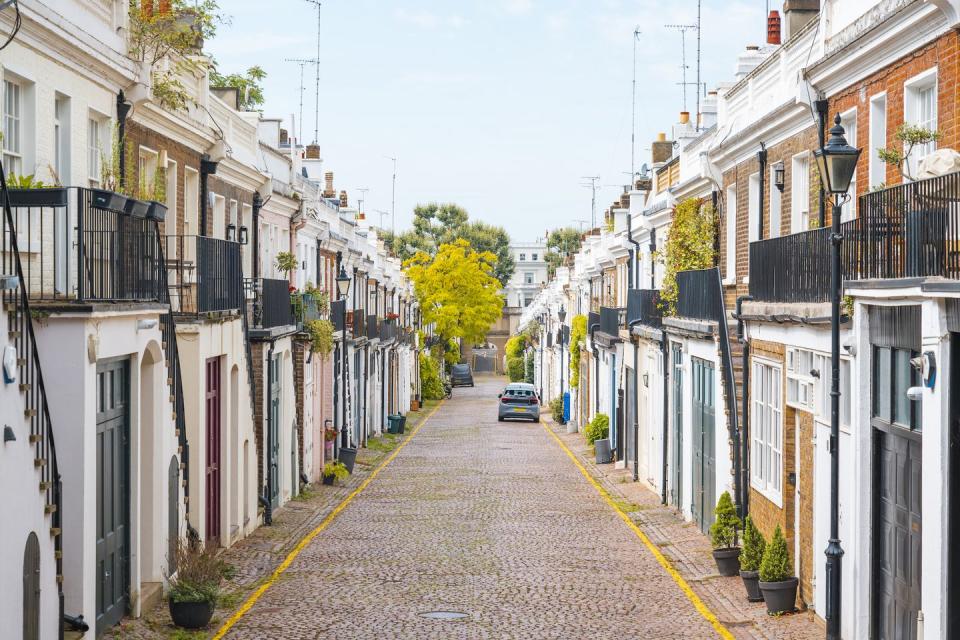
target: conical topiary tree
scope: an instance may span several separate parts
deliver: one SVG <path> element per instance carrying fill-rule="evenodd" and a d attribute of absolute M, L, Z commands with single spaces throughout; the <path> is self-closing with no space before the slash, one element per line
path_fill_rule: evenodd
<path fill-rule="evenodd" d="M 742 571 L 758 571 L 761 563 L 766 545 L 764 538 L 753 522 L 749 515 L 745 519 L 743 534 L 743 544 L 740 556 L 740 567 Z"/>
<path fill-rule="evenodd" d="M 710 532 L 712 544 L 715 549 L 737 547 L 737 532 L 740 526 L 740 521 L 737 515 L 736 510 L 729 492 L 725 491 L 720 497 L 714 511 L 715 521 L 710 528 Z"/>
<path fill-rule="evenodd" d="M 787 545 L 780 526 L 777 525 L 770 543 L 766 546 L 759 569 L 759 577 L 762 582 L 781 582 L 794 577 L 792 564 Z"/>

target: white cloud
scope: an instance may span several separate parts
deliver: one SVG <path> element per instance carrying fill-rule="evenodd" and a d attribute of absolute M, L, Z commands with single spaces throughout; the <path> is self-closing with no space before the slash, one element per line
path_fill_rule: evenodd
<path fill-rule="evenodd" d="M 434 29 L 447 27 L 455 29 L 459 29 L 467 24 L 467 20 L 460 15 L 443 16 L 424 10 L 417 10 L 411 11 L 401 8 L 395 10 L 394 15 L 397 20 L 401 22 L 425 29 Z"/>

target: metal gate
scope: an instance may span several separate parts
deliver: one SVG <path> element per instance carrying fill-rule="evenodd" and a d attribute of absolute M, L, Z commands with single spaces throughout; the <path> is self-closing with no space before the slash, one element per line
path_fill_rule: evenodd
<path fill-rule="evenodd" d="M 675 344 L 672 351 L 673 373 L 673 429 L 674 433 L 673 456 L 673 479 L 671 489 L 672 503 L 678 508 L 682 506 L 682 487 L 683 413 L 682 407 L 683 395 L 683 382 L 682 369 L 683 355 L 681 346 Z"/>
<path fill-rule="evenodd" d="M 219 542 L 221 535 L 221 369 L 219 356 L 206 360 L 205 427 L 206 425 L 206 540 Z"/>
<path fill-rule="evenodd" d="M 127 611 L 129 604 L 129 418 L 128 361 L 124 359 L 97 363 L 97 410 L 96 419 L 97 471 L 96 608 L 96 635 L 120 621 Z"/>
<path fill-rule="evenodd" d="M 692 372 L 693 420 L 693 500 L 692 511 L 694 520 L 705 535 L 714 521 L 713 508 L 716 501 L 715 490 L 716 481 L 715 440 L 715 372 L 714 363 L 698 358 L 691 358 Z"/>
<path fill-rule="evenodd" d="M 268 457 L 268 463 L 270 478 L 270 494 L 269 498 L 274 509 L 279 507 L 279 434 L 281 386 L 280 374 L 281 362 L 281 354 L 273 356 L 269 363 L 269 373 L 271 384 L 270 389 L 268 425 L 268 440 L 269 444 Z"/>
<path fill-rule="evenodd" d="M 40 552 L 39 543 L 36 533 L 30 532 L 24 549 L 23 570 L 23 640 L 39 640 L 40 616 Z"/>

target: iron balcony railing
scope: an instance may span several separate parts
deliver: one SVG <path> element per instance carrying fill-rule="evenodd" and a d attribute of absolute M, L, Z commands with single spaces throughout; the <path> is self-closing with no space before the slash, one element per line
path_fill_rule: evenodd
<path fill-rule="evenodd" d="M 831 230 L 827 228 L 818 228 L 790 235 L 751 243 L 749 249 L 749 293 L 756 301 L 785 302 L 823 302 L 830 298 L 830 278 Z"/>
<path fill-rule="evenodd" d="M 723 313 L 723 304 L 721 288 L 716 268 L 711 269 L 691 270 L 678 272 L 676 278 L 678 291 L 675 316 L 679 317 L 712 321 L 719 321 Z"/>
<path fill-rule="evenodd" d="M 252 329 L 269 329 L 288 326 L 293 326 L 297 325 L 290 294 L 290 286 L 287 280 L 262 278 L 264 279 L 248 279 L 244 281 L 245 289 L 252 294 L 253 302 L 253 310 Z"/>
<path fill-rule="evenodd" d="M 626 311 L 619 308 L 609 307 L 601 307 L 600 312 L 600 324 L 599 331 L 612 336 L 618 336 L 621 325 L 621 311 Z"/>
<path fill-rule="evenodd" d="M 399 328 L 394 321 L 387 321 L 382 324 L 380 328 L 380 336 L 382 341 L 389 341 L 398 338 L 399 334 Z"/>
<path fill-rule="evenodd" d="M 372 315 L 368 315 L 366 319 L 366 335 L 371 340 L 380 338 L 380 328 L 378 316 L 374 314 Z"/>
<path fill-rule="evenodd" d="M 117 204 L 128 199 L 105 191 L 81 188 L 57 188 L 50 189 L 11 190 L 11 211 L 29 298 L 46 302 L 159 301 L 163 298 L 160 255 L 161 244 L 156 221 L 129 214 Z M 118 202 L 112 202 L 105 194 L 116 196 Z"/>
<path fill-rule="evenodd" d="M 242 305 L 243 285 L 241 270 L 240 243 L 210 237 L 198 236 L 165 236 L 164 241 L 164 261 L 166 266 L 168 287 L 172 309 L 175 314 L 187 315 L 240 310 Z"/>
<path fill-rule="evenodd" d="M 661 306 L 659 290 L 651 289 L 629 289 L 627 303 L 627 325 L 638 323 L 653 327 L 661 327 L 663 314 Z"/>
<path fill-rule="evenodd" d="M 333 325 L 335 331 L 344 331 L 344 311 L 346 304 L 346 300 L 342 299 L 340 300 L 335 300 L 330 302 L 330 319 Z"/>
<path fill-rule="evenodd" d="M 351 330 L 354 338 L 364 337 L 366 334 L 366 325 L 367 317 L 363 309 L 354 309 L 352 315 L 352 323 Z"/>
<path fill-rule="evenodd" d="M 587 327 L 588 333 L 592 331 L 596 325 L 597 330 L 599 330 L 600 320 L 600 316 L 599 312 L 590 311 L 588 314 Z"/>

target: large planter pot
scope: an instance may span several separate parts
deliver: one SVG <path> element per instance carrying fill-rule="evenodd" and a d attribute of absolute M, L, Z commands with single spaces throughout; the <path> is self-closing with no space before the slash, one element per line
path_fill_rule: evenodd
<path fill-rule="evenodd" d="M 334 475 L 324 475 L 322 478 L 322 483 L 325 485 L 333 485 L 335 482 L 336 476 Z"/>
<path fill-rule="evenodd" d="M 65 207 L 68 203 L 68 190 L 65 188 L 53 188 L 19 189 L 12 188 L 8 190 L 11 207 Z"/>
<path fill-rule="evenodd" d="M 214 612 L 214 606 L 207 602 L 175 602 L 170 598 L 169 603 L 170 614 L 174 624 L 179 627 L 189 629 L 198 629 L 206 627 L 209 623 Z"/>
<path fill-rule="evenodd" d="M 166 205 L 155 201 L 150 201 L 148 204 L 148 208 L 146 216 L 148 219 L 158 221 L 164 221 L 168 209 Z"/>
<path fill-rule="evenodd" d="M 93 208 L 110 210 L 123 214 L 126 210 L 128 200 L 127 196 L 111 191 L 103 189 L 90 189 L 90 203 Z"/>
<path fill-rule="evenodd" d="M 739 572 L 747 594 L 747 598 L 749 602 L 759 602 L 763 601 L 763 596 L 759 587 L 759 575 L 757 571 L 746 571 L 742 570 Z"/>
<path fill-rule="evenodd" d="M 604 439 L 599 439 L 594 442 L 596 464 L 606 464 L 612 462 L 613 459 L 611 447 L 611 442 L 609 438 L 602 438 Z"/>
<path fill-rule="evenodd" d="M 787 580 L 776 582 L 769 582 L 759 581 L 759 588 L 763 596 L 769 614 L 774 615 L 791 612 L 795 610 L 796 598 L 798 583 L 798 578 L 793 577 Z"/>
<path fill-rule="evenodd" d="M 129 215 L 136 218 L 146 218 L 149 210 L 150 203 L 146 201 L 143 201 L 131 198 L 127 200 L 125 212 Z"/>
<path fill-rule="evenodd" d="M 357 449 L 348 447 L 341 447 L 339 453 L 339 460 L 347 469 L 352 475 L 355 462 L 356 461 Z"/>
<path fill-rule="evenodd" d="M 738 575 L 740 568 L 740 559 L 739 561 L 740 549 L 737 547 L 728 548 L 714 549 L 713 554 L 718 571 L 721 576 L 729 577 Z"/>

